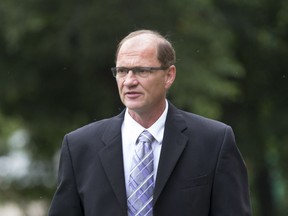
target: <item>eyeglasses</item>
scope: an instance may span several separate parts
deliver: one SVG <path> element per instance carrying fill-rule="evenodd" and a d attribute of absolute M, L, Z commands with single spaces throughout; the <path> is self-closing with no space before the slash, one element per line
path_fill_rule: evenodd
<path fill-rule="evenodd" d="M 159 70 L 165 70 L 169 68 L 170 67 L 135 67 L 131 68 L 123 67 L 112 67 L 111 70 L 115 78 L 122 78 L 126 77 L 130 70 L 136 77 L 139 77 L 144 78 L 148 77 L 151 72 Z"/>

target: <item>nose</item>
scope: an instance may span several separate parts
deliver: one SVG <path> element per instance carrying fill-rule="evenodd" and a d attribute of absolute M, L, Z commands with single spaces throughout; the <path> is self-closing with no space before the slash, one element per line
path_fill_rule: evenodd
<path fill-rule="evenodd" d="M 138 82 L 137 78 L 131 69 L 127 74 L 125 78 L 124 79 L 124 85 L 128 85 L 126 86 L 132 85 L 136 85 Z"/>

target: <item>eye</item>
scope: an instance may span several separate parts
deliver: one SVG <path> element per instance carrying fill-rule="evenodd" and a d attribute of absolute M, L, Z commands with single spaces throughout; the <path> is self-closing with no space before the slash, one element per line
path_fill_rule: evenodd
<path fill-rule="evenodd" d="M 121 68 L 117 68 L 117 74 L 127 74 L 128 73 L 128 69 L 126 68 L 125 68 L 119 67 Z"/>
<path fill-rule="evenodd" d="M 149 75 L 151 71 L 150 72 L 150 68 L 146 67 L 138 67 L 133 69 L 134 74 L 135 74 L 140 77 L 144 78 L 148 76 Z"/>
<path fill-rule="evenodd" d="M 148 71 L 144 69 L 146 68 L 138 67 L 140 68 L 135 68 L 133 69 L 134 73 L 138 73 L 138 74 L 147 72 Z"/>

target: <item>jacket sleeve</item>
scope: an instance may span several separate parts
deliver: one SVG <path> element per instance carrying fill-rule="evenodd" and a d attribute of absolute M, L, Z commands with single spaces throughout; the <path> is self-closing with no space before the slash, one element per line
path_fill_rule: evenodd
<path fill-rule="evenodd" d="M 72 162 L 67 139 L 67 136 L 65 136 L 63 141 L 60 158 L 58 177 L 57 189 L 54 195 L 49 211 L 48 216 L 61 216 L 65 215 L 74 216 L 83 216 L 83 210 L 78 192 L 77 191 L 77 185 L 75 179 Z"/>
<path fill-rule="evenodd" d="M 236 145 L 233 131 L 232 131 L 231 127 L 227 126 L 222 145 L 220 150 L 216 169 L 214 179 L 213 189 L 211 203 L 211 207 L 210 216 L 250 216 L 252 215 L 251 211 L 249 194 L 248 183 L 247 170 L 243 159 Z"/>

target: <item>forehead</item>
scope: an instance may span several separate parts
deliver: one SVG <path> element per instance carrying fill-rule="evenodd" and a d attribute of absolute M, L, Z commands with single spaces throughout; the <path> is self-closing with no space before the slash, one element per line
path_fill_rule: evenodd
<path fill-rule="evenodd" d="M 157 55 L 157 49 L 159 41 L 159 40 L 156 36 L 148 34 L 142 34 L 144 35 L 139 35 L 132 38 L 126 40 L 122 45 L 119 50 L 118 55 L 118 59 L 119 57 L 128 56 L 126 57 L 133 56 L 141 56 L 143 57 L 148 56 L 152 57 L 150 56 L 156 57 Z"/>

